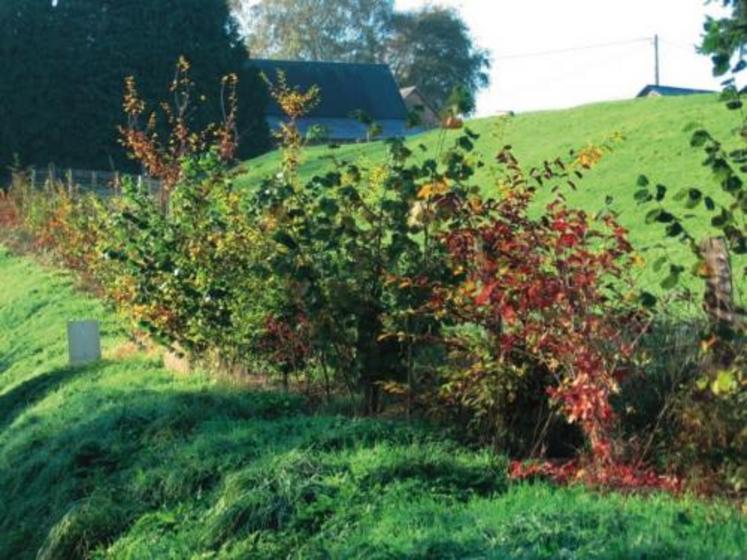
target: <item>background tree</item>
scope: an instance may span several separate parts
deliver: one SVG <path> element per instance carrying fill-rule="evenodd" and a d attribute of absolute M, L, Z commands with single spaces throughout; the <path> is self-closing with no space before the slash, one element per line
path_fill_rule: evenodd
<path fill-rule="evenodd" d="M 166 93 L 176 60 L 182 55 L 191 61 L 191 74 L 206 99 L 193 117 L 199 121 L 216 120 L 220 115 L 220 78 L 232 71 L 240 75 L 239 131 L 242 135 L 242 157 L 267 148 L 268 136 L 263 117 L 265 98 L 256 73 L 246 69 L 246 54 L 227 4 L 222 0 L 60 0 L 54 5 L 48 0 L 3 0 L 0 7 L 0 75 L 12 78 L 0 80 L 0 166 L 7 165 L 16 153 L 23 164 L 45 165 L 50 162 L 63 166 L 100 169 L 120 168 L 129 162 L 118 142 L 116 127 L 123 122 L 122 101 L 125 76 L 135 76 L 144 99 L 154 102 Z"/>
<path fill-rule="evenodd" d="M 386 48 L 386 56 L 399 83 L 403 85 L 416 85 L 425 96 L 438 108 L 443 108 L 451 94 L 458 88 L 462 88 L 471 96 L 489 84 L 490 57 L 486 51 L 475 46 L 466 24 L 454 10 L 440 7 L 427 7 L 419 11 L 399 13 L 394 16 L 391 33 Z"/>
<path fill-rule="evenodd" d="M 320 61 L 388 63 L 401 86 L 416 85 L 438 109 L 443 108 L 450 94 L 460 85 L 473 96 L 490 82 L 486 71 L 490 66 L 489 54 L 475 45 L 466 24 L 454 10 L 437 7 L 427 7 L 419 11 L 395 12 L 393 0 L 264 0 L 252 5 L 246 0 L 231 0 L 238 20 L 242 22 L 250 55 L 256 58 L 293 59 Z"/>
<path fill-rule="evenodd" d="M 264 0 L 252 5 L 245 0 L 230 0 L 238 18 L 245 26 L 247 46 L 252 57 L 260 58 L 341 61 L 346 62 L 373 62 L 380 53 L 389 29 L 394 7 L 394 0 Z"/>

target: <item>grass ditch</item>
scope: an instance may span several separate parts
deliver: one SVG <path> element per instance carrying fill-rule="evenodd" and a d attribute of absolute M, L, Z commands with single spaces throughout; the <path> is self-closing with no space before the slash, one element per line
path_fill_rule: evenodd
<path fill-rule="evenodd" d="M 69 276 L 0 250 L 0 540 L 0 558 L 382 558 L 740 558 L 747 546 L 744 516 L 729 505 L 661 495 L 639 496 L 594 493 L 578 488 L 556 488 L 542 484 L 508 484 L 504 459 L 489 452 L 462 447 L 442 432 L 417 424 L 309 413 L 300 397 L 277 392 L 244 390 L 200 375 L 174 376 L 162 368 L 159 356 L 117 352 L 127 339 L 117 319 L 96 300 L 76 292 Z M 66 367 L 65 320 L 86 317 L 101 320 L 105 361 L 79 369 Z"/>

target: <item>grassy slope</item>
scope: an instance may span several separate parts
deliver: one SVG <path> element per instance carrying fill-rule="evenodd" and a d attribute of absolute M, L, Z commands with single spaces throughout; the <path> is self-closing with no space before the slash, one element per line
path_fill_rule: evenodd
<path fill-rule="evenodd" d="M 176 377 L 164 371 L 156 358 L 120 351 L 124 339 L 113 318 L 97 302 L 75 293 L 66 277 L 0 250 L 0 558 L 50 558 L 71 559 L 89 556 L 116 558 L 465 558 L 737 558 L 747 547 L 744 519 L 727 507 L 657 496 L 648 499 L 597 495 L 578 489 L 555 489 L 542 485 L 506 485 L 499 459 L 453 445 L 444 436 L 419 428 L 390 423 L 305 414 L 298 399 L 280 394 L 249 392 L 220 385 L 201 376 Z M 64 320 L 77 317 L 96 317 L 103 321 L 105 360 L 94 367 L 65 367 Z"/>
<path fill-rule="evenodd" d="M 481 119 L 470 122 L 469 126 L 481 135 L 476 148 L 489 161 L 503 145 L 511 144 L 521 162 L 530 167 L 591 143 L 599 145 L 616 133 L 622 133 L 624 140 L 614 144 L 614 153 L 606 157 L 581 183 L 579 191 L 568 196 L 573 203 L 593 212 L 603 209 L 607 195 L 614 198 L 611 207 L 619 213 L 621 222 L 631 230 L 631 238 L 648 262 L 648 266 L 637 272 L 643 285 L 653 288 L 662 278 L 662 274 L 653 272 L 651 265 L 662 253 L 690 262 L 689 253 L 678 245 L 667 241 L 664 249 L 650 247 L 664 241 L 662 227 L 645 225 L 643 217 L 648 208 L 643 209 L 633 201 L 637 177 L 645 173 L 653 183 L 663 183 L 673 193 L 685 187 L 700 186 L 720 200 L 720 188 L 702 165 L 702 151 L 689 145 L 690 136 L 696 128 L 706 128 L 728 145 L 738 144 L 734 131 L 738 123 L 736 115 L 727 111 L 714 94 L 674 98 L 652 98 L 594 104 L 566 110 L 531 113 L 515 116 L 502 127 L 497 119 Z M 336 152 L 339 158 L 375 162 L 383 157 L 385 150 L 381 143 L 344 146 Z M 278 153 L 272 153 L 246 163 L 247 175 L 241 180 L 248 185 L 277 169 Z M 316 147 L 307 152 L 302 172 L 308 176 L 323 171 L 329 164 L 324 157 L 330 151 L 325 147 Z M 431 132 L 410 140 L 413 146 L 423 142 L 433 153 L 442 141 L 440 132 Z M 706 212 L 695 214 L 690 227 L 696 232 L 705 233 Z M 735 269 L 739 271 L 737 282 L 743 293 L 747 289 L 747 281 L 741 271 L 747 260 L 743 259 Z M 488 165 L 476 176 L 482 185 L 493 185 Z M 691 287 L 701 287 L 699 281 Z"/>

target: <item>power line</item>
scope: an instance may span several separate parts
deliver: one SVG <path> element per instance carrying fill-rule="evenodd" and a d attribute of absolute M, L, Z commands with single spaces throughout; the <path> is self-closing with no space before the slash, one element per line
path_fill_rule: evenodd
<path fill-rule="evenodd" d="M 664 39 L 661 39 L 662 43 L 669 46 L 686 51 L 687 51 L 691 54 L 697 54 L 697 46 L 694 44 L 687 46 Z"/>
<path fill-rule="evenodd" d="M 544 56 L 548 55 L 582 51 L 588 50 L 592 50 L 617 46 L 621 46 L 645 42 L 651 43 L 651 37 L 645 37 L 647 38 L 631 39 L 632 40 L 605 43 L 560 49 L 517 54 L 494 57 L 494 60 L 502 60 L 515 59 Z"/>
<path fill-rule="evenodd" d="M 604 59 L 594 60 L 581 66 L 577 65 L 570 67 L 563 67 L 554 72 L 544 72 L 541 74 L 532 75 L 534 76 L 530 79 L 520 81 L 522 87 L 532 88 L 549 83 L 565 83 L 572 80 L 577 82 L 578 79 L 587 77 L 592 81 L 594 72 L 600 68 L 609 67 L 609 59 L 605 58 Z M 632 52 L 627 52 L 615 57 L 617 62 L 632 63 L 635 58 L 640 59 L 642 53 Z"/>

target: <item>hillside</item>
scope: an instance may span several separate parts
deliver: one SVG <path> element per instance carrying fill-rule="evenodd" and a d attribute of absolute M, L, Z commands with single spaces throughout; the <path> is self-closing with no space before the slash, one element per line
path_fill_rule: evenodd
<path fill-rule="evenodd" d="M 556 489 L 542 484 L 516 485 L 506 483 L 504 459 L 464 448 L 429 428 L 389 421 L 359 420 L 332 414 L 313 415 L 305 411 L 301 399 L 284 393 L 251 391 L 198 376 L 175 376 L 162 369 L 158 355 L 140 353 L 129 346 L 117 320 L 96 301 L 75 292 L 67 275 L 10 255 L 0 247 L 0 542 L 0 558 L 76 559 L 81 558 L 473 558 L 738 558 L 747 547 L 744 519 L 731 506 L 707 505 L 690 498 L 676 500 L 662 495 L 648 498 L 596 494 L 580 489 Z M 76 368 L 66 367 L 65 320 L 84 317 L 102 320 L 105 360 L 98 365 Z"/>
<path fill-rule="evenodd" d="M 591 212 L 596 212 L 605 207 L 607 197 L 612 197 L 610 208 L 619 213 L 620 222 L 631 231 L 631 239 L 648 264 L 635 273 L 643 286 L 655 291 L 665 272 L 655 273 L 651 265 L 662 253 L 687 263 L 692 260 L 688 252 L 677 244 L 665 239 L 661 226 L 644 224 L 644 216 L 648 209 L 638 206 L 633 197 L 638 176 L 644 173 L 654 183 L 662 183 L 673 193 L 685 187 L 698 186 L 718 200 L 722 199 L 719 186 L 702 163 L 702 149 L 689 147 L 693 130 L 706 128 L 728 145 L 738 145 L 735 131 L 739 117 L 727 110 L 715 95 L 697 95 L 686 97 L 652 98 L 594 104 L 565 110 L 521 114 L 507 119 L 486 118 L 467 122 L 470 128 L 482 136 L 476 143 L 477 152 L 489 163 L 502 146 L 511 144 L 517 157 L 527 168 L 590 144 L 599 145 L 618 134 L 623 138 L 612 143 L 613 152 L 604 158 L 569 197 L 572 202 Z M 384 144 L 377 142 L 369 144 L 347 145 L 334 151 L 337 158 L 373 164 L 385 155 Z M 246 174 L 241 178 L 242 184 L 251 185 L 277 169 L 279 158 L 276 152 L 245 163 Z M 307 149 L 302 168 L 302 175 L 311 176 L 328 168 L 330 151 L 326 146 Z M 431 155 L 437 153 L 439 146 L 449 146 L 458 132 L 435 131 L 409 139 L 412 147 L 422 144 L 427 146 Z M 704 212 L 694 212 L 690 225 L 695 232 L 704 234 L 709 216 Z M 476 179 L 485 190 L 494 185 L 492 165 L 478 171 Z M 735 261 L 736 282 L 742 293 L 747 289 L 747 280 L 742 272 L 747 260 Z M 686 280 L 695 291 L 700 291 L 700 282 Z M 550 197 L 549 193 L 540 193 L 540 200 Z"/>

